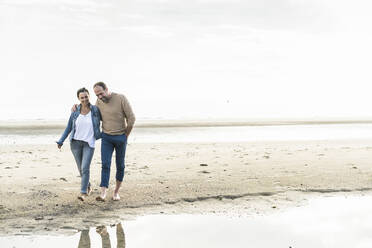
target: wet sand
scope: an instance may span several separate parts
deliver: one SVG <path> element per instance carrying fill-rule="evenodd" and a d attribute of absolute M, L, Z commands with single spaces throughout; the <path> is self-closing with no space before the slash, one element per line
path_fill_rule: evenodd
<path fill-rule="evenodd" d="M 314 195 L 340 193 L 344 194 L 369 193 L 372 189 L 372 166 L 369 158 L 372 151 L 372 140 L 350 140 L 346 141 L 302 141 L 280 142 L 222 143 L 128 144 L 127 153 L 126 172 L 120 202 L 107 201 L 103 203 L 94 201 L 99 192 L 100 166 L 100 147 L 98 143 L 91 167 L 91 180 L 94 190 L 92 195 L 84 202 L 77 201 L 80 185 L 80 177 L 67 142 L 60 152 L 55 145 L 13 145 L 1 146 L 0 153 L 0 235 L 54 232 L 63 230 L 67 232 L 92 226 L 112 223 L 121 218 L 131 219 L 141 215 L 161 213 L 168 214 L 191 213 L 199 214 L 208 213 L 246 215 L 275 211 L 304 204 L 308 198 Z M 109 197 L 111 197 L 116 166 L 112 165 Z"/>

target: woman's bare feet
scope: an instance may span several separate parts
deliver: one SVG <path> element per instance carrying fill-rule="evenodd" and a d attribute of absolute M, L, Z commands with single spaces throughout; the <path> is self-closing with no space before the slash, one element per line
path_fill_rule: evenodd
<path fill-rule="evenodd" d="M 84 201 L 85 199 L 88 195 L 88 194 L 81 193 L 78 197 L 79 200 Z"/>
<path fill-rule="evenodd" d="M 88 186 L 87 191 L 87 195 L 89 196 L 91 194 L 92 190 L 90 186 Z"/>

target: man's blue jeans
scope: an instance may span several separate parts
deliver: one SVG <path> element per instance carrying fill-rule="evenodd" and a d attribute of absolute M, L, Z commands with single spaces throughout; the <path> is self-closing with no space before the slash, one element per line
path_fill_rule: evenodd
<path fill-rule="evenodd" d="M 87 194 L 87 189 L 90 185 L 89 179 L 90 177 L 90 166 L 92 158 L 94 153 L 94 149 L 89 146 L 87 142 L 82 141 L 78 140 L 72 140 L 70 143 L 71 150 L 73 154 L 81 177 L 82 177 L 81 182 L 81 193 Z"/>
<path fill-rule="evenodd" d="M 116 180 L 121 182 L 123 181 L 125 164 L 124 166 L 125 159 L 125 155 L 127 142 L 127 138 L 125 134 L 121 135 L 109 135 L 102 132 L 101 151 L 102 168 L 101 173 L 101 182 L 100 187 L 104 187 L 108 188 L 110 175 L 110 170 L 113 151 L 115 150 L 116 158 Z"/>

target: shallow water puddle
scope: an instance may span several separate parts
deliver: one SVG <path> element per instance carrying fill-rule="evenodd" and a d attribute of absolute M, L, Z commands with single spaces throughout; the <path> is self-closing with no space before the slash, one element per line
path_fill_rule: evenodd
<path fill-rule="evenodd" d="M 360 197 L 351 196 L 347 197 L 324 197 L 311 200 L 308 205 L 284 210 L 274 210 L 278 212 L 263 216 L 232 217 L 217 215 L 162 215 L 144 216 L 132 221 L 124 221 L 120 224 L 114 226 L 94 228 L 69 236 L 22 236 L 0 237 L 1 247 L 26 247 L 30 248 L 57 247 L 76 247 L 80 248 L 97 247 L 128 247 L 132 248 L 147 247 L 171 248 L 210 247 L 293 247 L 309 248 L 334 247 L 360 248 L 372 246 L 372 197 L 368 196 Z"/>

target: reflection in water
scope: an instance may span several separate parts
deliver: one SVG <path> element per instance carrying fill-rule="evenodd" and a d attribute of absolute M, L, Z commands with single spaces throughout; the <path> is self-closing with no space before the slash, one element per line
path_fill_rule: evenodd
<path fill-rule="evenodd" d="M 351 248 L 371 248 L 372 238 L 370 234 L 372 229 L 372 196 L 342 196 L 340 197 L 321 197 L 310 200 L 308 205 L 283 210 L 277 209 L 266 215 L 257 215 L 241 217 L 214 215 L 154 215 L 139 217 L 133 221 L 127 221 L 125 233 L 130 239 L 125 240 L 123 228 L 121 224 L 105 227 L 103 226 L 81 232 L 71 236 L 40 236 L 36 235 L 26 236 L 16 236 L 0 237 L 0 248 L 35 248 L 64 247 L 93 248 L 122 248 L 126 247 L 147 248 L 150 243 L 152 248 L 204 248 L 208 247 L 219 248 L 233 247 L 238 248 L 254 247 L 259 248 L 275 247 L 312 248 Z"/>
<path fill-rule="evenodd" d="M 100 226 L 96 228 L 96 232 L 101 236 L 102 244 L 102 248 L 112 248 L 111 245 L 110 236 L 107 230 L 106 226 Z M 121 224 L 122 223 L 120 223 L 116 225 L 117 248 L 125 248 L 125 236 L 123 228 Z M 89 230 L 82 230 L 81 233 L 78 248 L 90 248 L 91 246 L 90 238 L 89 234 Z"/>
<path fill-rule="evenodd" d="M 78 248 L 90 248 L 91 246 L 91 244 L 89 234 L 89 230 L 90 229 L 81 231 L 80 239 L 79 241 Z"/>
<path fill-rule="evenodd" d="M 126 244 L 125 243 L 125 236 L 124 231 L 120 222 L 119 224 L 117 224 L 116 234 L 117 236 L 117 248 L 125 248 Z"/>

